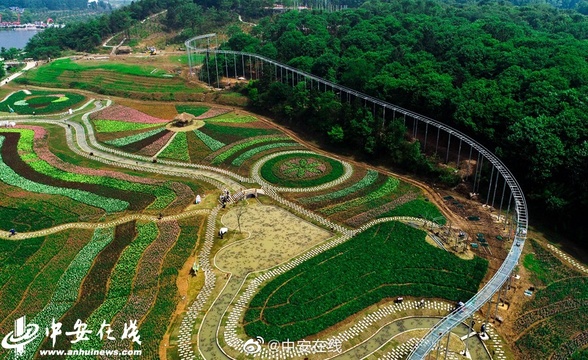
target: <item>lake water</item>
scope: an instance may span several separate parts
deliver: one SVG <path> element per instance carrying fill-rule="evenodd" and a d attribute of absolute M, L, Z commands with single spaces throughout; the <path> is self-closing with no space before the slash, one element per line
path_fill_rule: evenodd
<path fill-rule="evenodd" d="M 0 32 L 0 47 L 9 48 L 15 47 L 15 48 L 23 49 L 31 37 L 32 37 L 40 31 L 38 30 L 4 30 L 3 28 Z"/>

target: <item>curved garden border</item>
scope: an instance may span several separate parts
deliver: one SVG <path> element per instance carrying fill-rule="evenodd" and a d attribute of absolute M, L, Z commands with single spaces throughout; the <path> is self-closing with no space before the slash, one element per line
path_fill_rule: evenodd
<path fill-rule="evenodd" d="M 312 192 L 327 189 L 342 183 L 350 178 L 353 173 L 353 168 L 349 163 L 333 158 L 329 158 L 339 162 L 343 165 L 344 172 L 343 175 L 336 179 L 323 184 L 311 187 L 304 187 L 300 188 L 294 187 L 278 187 L 267 182 L 260 174 L 261 168 L 266 162 L 272 159 L 283 155 L 294 154 L 306 154 L 317 155 L 322 157 L 328 157 L 326 156 L 317 154 L 315 152 L 304 150 L 293 150 L 289 151 L 283 151 L 274 153 L 264 157 L 257 161 L 253 166 L 251 172 L 251 178 L 264 187 L 272 189 L 278 192 Z"/>

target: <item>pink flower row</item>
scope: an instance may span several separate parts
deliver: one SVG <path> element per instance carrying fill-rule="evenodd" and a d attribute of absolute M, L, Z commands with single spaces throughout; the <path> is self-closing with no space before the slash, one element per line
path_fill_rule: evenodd
<path fill-rule="evenodd" d="M 17 129 L 18 128 L 33 130 L 34 132 L 34 140 L 37 140 L 42 139 L 46 137 L 47 132 L 45 128 L 39 126 L 25 125 L 17 125 Z"/>
<path fill-rule="evenodd" d="M 168 143 L 171 138 L 175 133 L 171 131 L 168 131 L 165 135 L 161 137 L 152 143 L 148 145 L 141 149 L 138 153 L 139 154 L 152 157 L 153 156 L 164 146 Z"/>
<path fill-rule="evenodd" d="M 218 108 L 211 108 L 206 112 L 196 117 L 196 119 L 206 119 L 218 116 L 227 113 L 231 111 L 230 109 Z"/>
<path fill-rule="evenodd" d="M 134 109 L 127 107 L 119 105 L 115 105 L 106 108 L 102 110 L 91 114 L 89 118 L 94 119 L 115 120 L 142 123 L 165 123 L 170 121 L 168 120 L 162 119 L 151 116 Z"/>
<path fill-rule="evenodd" d="M 82 167 L 64 162 L 51 152 L 48 148 L 47 139 L 43 137 L 37 138 L 37 132 L 46 132 L 42 127 L 31 126 L 26 127 L 35 131 L 35 139 L 33 147 L 35 152 L 40 159 L 45 161 L 49 164 L 56 168 L 64 171 L 86 175 L 99 176 L 104 176 L 137 183 L 150 184 L 160 184 L 161 181 L 152 179 L 129 175 L 115 171 L 101 170 Z"/>

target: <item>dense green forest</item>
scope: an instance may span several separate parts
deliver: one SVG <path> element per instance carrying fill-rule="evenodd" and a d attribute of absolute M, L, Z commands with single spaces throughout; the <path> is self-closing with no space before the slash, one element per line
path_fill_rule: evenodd
<path fill-rule="evenodd" d="M 452 5 L 426 0 L 406 0 L 396 2 L 368 1 L 358 9 L 329 13 L 291 12 L 261 20 L 250 34 L 236 33 L 228 43 L 232 49 L 260 53 L 312 73 L 442 121 L 463 130 L 489 147 L 508 164 L 522 184 L 531 208 L 531 218 L 548 220 L 557 230 L 585 238 L 587 230 L 581 225 L 581 215 L 588 205 L 588 65 L 586 61 L 588 50 L 588 18 L 574 11 L 563 11 L 545 6 L 520 7 L 495 3 L 463 5 Z M 419 157 L 403 154 L 392 142 L 399 137 L 382 133 L 367 114 L 358 114 L 345 118 L 332 106 L 322 106 L 330 101 L 327 93 L 309 102 L 305 88 L 292 91 L 279 84 L 260 82 L 249 90 L 253 103 L 288 119 L 302 128 L 311 130 L 334 142 L 343 140 L 374 156 L 398 158 L 400 163 Z M 386 131 L 398 134 L 398 128 Z"/>

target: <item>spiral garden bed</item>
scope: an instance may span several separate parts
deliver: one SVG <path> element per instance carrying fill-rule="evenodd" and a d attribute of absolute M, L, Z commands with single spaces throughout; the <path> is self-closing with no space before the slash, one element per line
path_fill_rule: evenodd
<path fill-rule="evenodd" d="M 82 103 L 87 97 L 76 93 L 62 93 L 46 91 L 32 90 L 29 95 L 23 91 L 16 92 L 0 103 L 0 112 L 13 112 L 20 115 L 44 114 L 48 114 L 65 111 Z"/>

